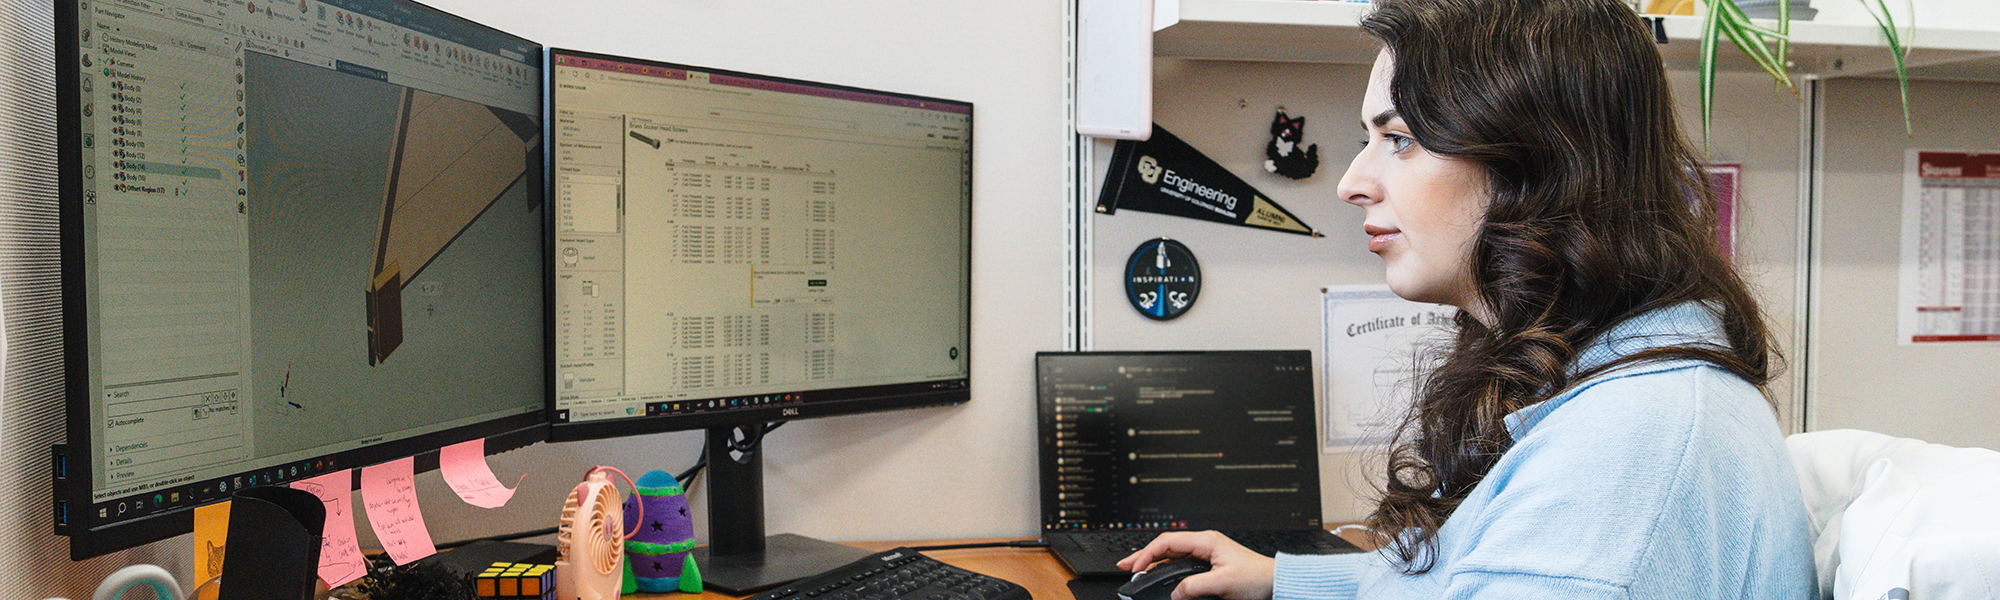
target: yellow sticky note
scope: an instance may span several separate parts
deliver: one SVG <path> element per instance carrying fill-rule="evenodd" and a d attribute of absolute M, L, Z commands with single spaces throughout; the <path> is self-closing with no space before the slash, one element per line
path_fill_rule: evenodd
<path fill-rule="evenodd" d="M 196 507 L 194 511 L 194 525 L 193 532 L 196 557 L 194 563 L 202 569 L 198 573 L 203 581 L 221 575 L 228 527 L 230 503 L 225 501 L 219 503 Z M 198 600 L 215 600 L 219 587 L 210 586 L 201 589 Z M 198 585 L 202 582 L 198 581 L 189 585 Z"/>

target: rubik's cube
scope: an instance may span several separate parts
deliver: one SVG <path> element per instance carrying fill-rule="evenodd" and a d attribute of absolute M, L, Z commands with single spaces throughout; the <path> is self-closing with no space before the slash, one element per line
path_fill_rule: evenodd
<path fill-rule="evenodd" d="M 475 577 L 475 593 L 482 598 L 536 600 L 554 600 L 555 571 L 553 565 L 540 564 L 496 562 Z"/>

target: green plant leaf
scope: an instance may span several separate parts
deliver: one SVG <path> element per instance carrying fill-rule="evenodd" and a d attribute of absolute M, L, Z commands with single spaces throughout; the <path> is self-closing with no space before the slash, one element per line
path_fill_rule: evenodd
<path fill-rule="evenodd" d="M 1789 51 L 1789 34 L 1790 16 L 1788 0 L 1780 0 L 1777 5 L 1778 9 L 1777 29 L 1776 46 L 1775 54 L 1779 59 L 1788 61 Z"/>
<path fill-rule="evenodd" d="M 1776 80 L 1796 92 L 1795 87 L 1785 69 L 1783 56 L 1774 54 L 1771 48 L 1766 46 L 1762 38 L 1783 35 L 1776 31 L 1759 27 L 1751 23 L 1748 18 L 1734 2 L 1724 0 L 1712 3 L 1712 12 L 1721 12 L 1720 26 L 1727 37 L 1757 65 Z"/>
<path fill-rule="evenodd" d="M 1753 62 L 1779 83 L 1797 95 L 1797 89 L 1788 74 L 1790 22 L 1789 1 L 1779 0 L 1776 28 L 1763 27 L 1750 20 L 1732 0 L 1701 0 L 1709 9 L 1705 18 L 1700 46 L 1699 91 L 1704 149 L 1708 148 L 1712 128 L 1716 70 L 1716 53 L 1719 40 L 1726 37 Z M 1864 5 L 1881 30 L 1892 55 L 1901 98 L 1906 135 L 1913 135 L 1907 68 L 1908 49 L 1897 29 L 1886 0 L 1857 0 Z M 1914 15 L 1914 0 L 1906 0 L 1907 9 Z"/>
<path fill-rule="evenodd" d="M 1726 37 L 1757 65 L 1775 80 L 1796 94 L 1796 88 L 1786 71 L 1785 58 L 1788 54 L 1789 19 L 1781 19 L 1776 29 L 1766 28 L 1755 24 L 1731 0 L 1703 0 L 1709 7 L 1704 24 L 1700 52 L 1701 63 L 1699 71 L 1700 88 L 1699 92 L 1703 132 L 1704 151 L 1708 149 L 1712 131 L 1716 68 L 1716 54 L 1720 39 Z M 1766 45 L 1767 40 L 1776 42 L 1776 49 Z"/>
<path fill-rule="evenodd" d="M 1908 50 L 1903 44 L 1885 0 L 1874 0 L 1872 5 L 1869 0 L 1860 0 L 1876 23 L 1883 34 L 1893 58 L 1894 69 L 1898 80 L 1904 128 L 1906 136 L 1913 136 L 1913 129 L 1909 97 L 1906 58 Z"/>
<path fill-rule="evenodd" d="M 1722 15 L 1718 10 L 1710 10 L 1705 20 L 1699 51 L 1701 61 L 1698 77 L 1704 153 L 1709 151 L 1712 123 L 1716 68 L 1715 64 L 1717 45 L 1719 41 Z"/>

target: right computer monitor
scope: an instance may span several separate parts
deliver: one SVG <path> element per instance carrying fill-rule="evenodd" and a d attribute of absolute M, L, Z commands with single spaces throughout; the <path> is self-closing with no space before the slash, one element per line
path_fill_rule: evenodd
<path fill-rule="evenodd" d="M 968 379 L 971 104 L 562 50 L 550 54 L 555 236 L 555 436 L 570 439 L 776 420 L 893 407 L 897 398 L 962 395 Z"/>
<path fill-rule="evenodd" d="M 717 444 L 735 428 L 754 441 L 765 422 L 963 402 L 968 399 L 972 104 L 963 102 L 566 50 L 549 51 L 554 310 L 552 439 L 561 441 L 691 429 L 710 429 L 711 553 L 743 556 L 756 570 L 767 571 L 762 536 L 761 474 L 756 464 L 724 459 L 745 444 Z M 704 580 L 730 590 L 756 589 L 774 583 L 762 574 L 739 582 L 720 564 L 703 564 Z M 804 568 L 803 576 L 846 562 Z"/>

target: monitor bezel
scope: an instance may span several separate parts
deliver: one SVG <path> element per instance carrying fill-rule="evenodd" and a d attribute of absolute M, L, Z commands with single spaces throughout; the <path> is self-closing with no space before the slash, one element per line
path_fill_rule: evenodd
<path fill-rule="evenodd" d="M 91 446 L 88 319 L 89 302 L 84 271 L 82 132 L 80 60 L 82 41 L 79 36 L 79 0 L 57 0 L 54 9 L 58 222 L 65 402 L 64 410 L 66 442 L 51 448 L 54 533 L 69 538 L 71 560 L 84 560 L 193 532 L 195 508 L 227 500 L 218 498 L 128 520 L 101 520 L 95 517 L 92 485 L 96 454 Z M 477 423 L 293 461 L 328 459 L 333 470 L 349 469 L 359 481 L 357 468 L 412 456 L 418 473 L 438 468 L 437 448 L 483 438 L 487 454 L 497 454 L 548 440 L 547 410 L 530 410 Z M 541 49 L 537 42 L 410 0 L 384 0 L 462 25 L 481 28 L 487 33 Z M 522 185 L 539 194 L 547 191 L 542 172 L 530 168 Z M 548 232 L 544 228 L 542 260 L 550 261 Z M 543 359 L 548 363 L 552 342 L 544 335 Z M 276 465 L 266 465 L 227 476 L 244 476 Z M 542 280 L 544 297 L 552 297 L 550 281 Z M 544 194 L 540 210 L 546 215 L 551 204 Z M 543 303 L 545 324 L 552 304 Z M 545 154 L 546 139 L 533 151 Z M 546 89 L 538 86 L 534 93 L 546 95 Z M 306 477 L 286 477 L 281 483 Z M 542 394 L 550 392 L 545 382 Z"/>
<path fill-rule="evenodd" d="M 966 193 L 963 200 L 966 255 L 964 284 L 967 348 L 963 355 L 968 373 L 960 378 L 899 384 L 838 388 L 795 392 L 822 396 L 794 405 L 749 407 L 701 413 L 643 416 L 579 422 L 558 422 L 556 383 L 555 297 L 553 284 L 549 286 L 550 323 L 547 330 L 550 353 L 548 406 L 549 438 L 552 442 L 576 441 L 746 425 L 963 404 L 969 401 L 974 342 L 972 301 L 974 264 L 973 226 L 975 188 L 972 167 L 966 167 Z M 975 110 L 972 102 L 731 70 L 561 48 L 549 47 L 544 51 L 544 137 L 552 145 L 557 90 L 554 84 L 555 59 L 559 56 L 630 63 L 659 68 L 684 70 L 961 106 L 973 124 L 967 131 L 967 165 L 973 164 L 977 141 Z M 546 217 L 547 281 L 555 281 L 555 243 L 554 210 Z M 546 198 L 555 198 L 554 151 L 543 155 L 549 166 L 544 181 Z M 687 400 L 725 399 L 726 395 Z"/>

